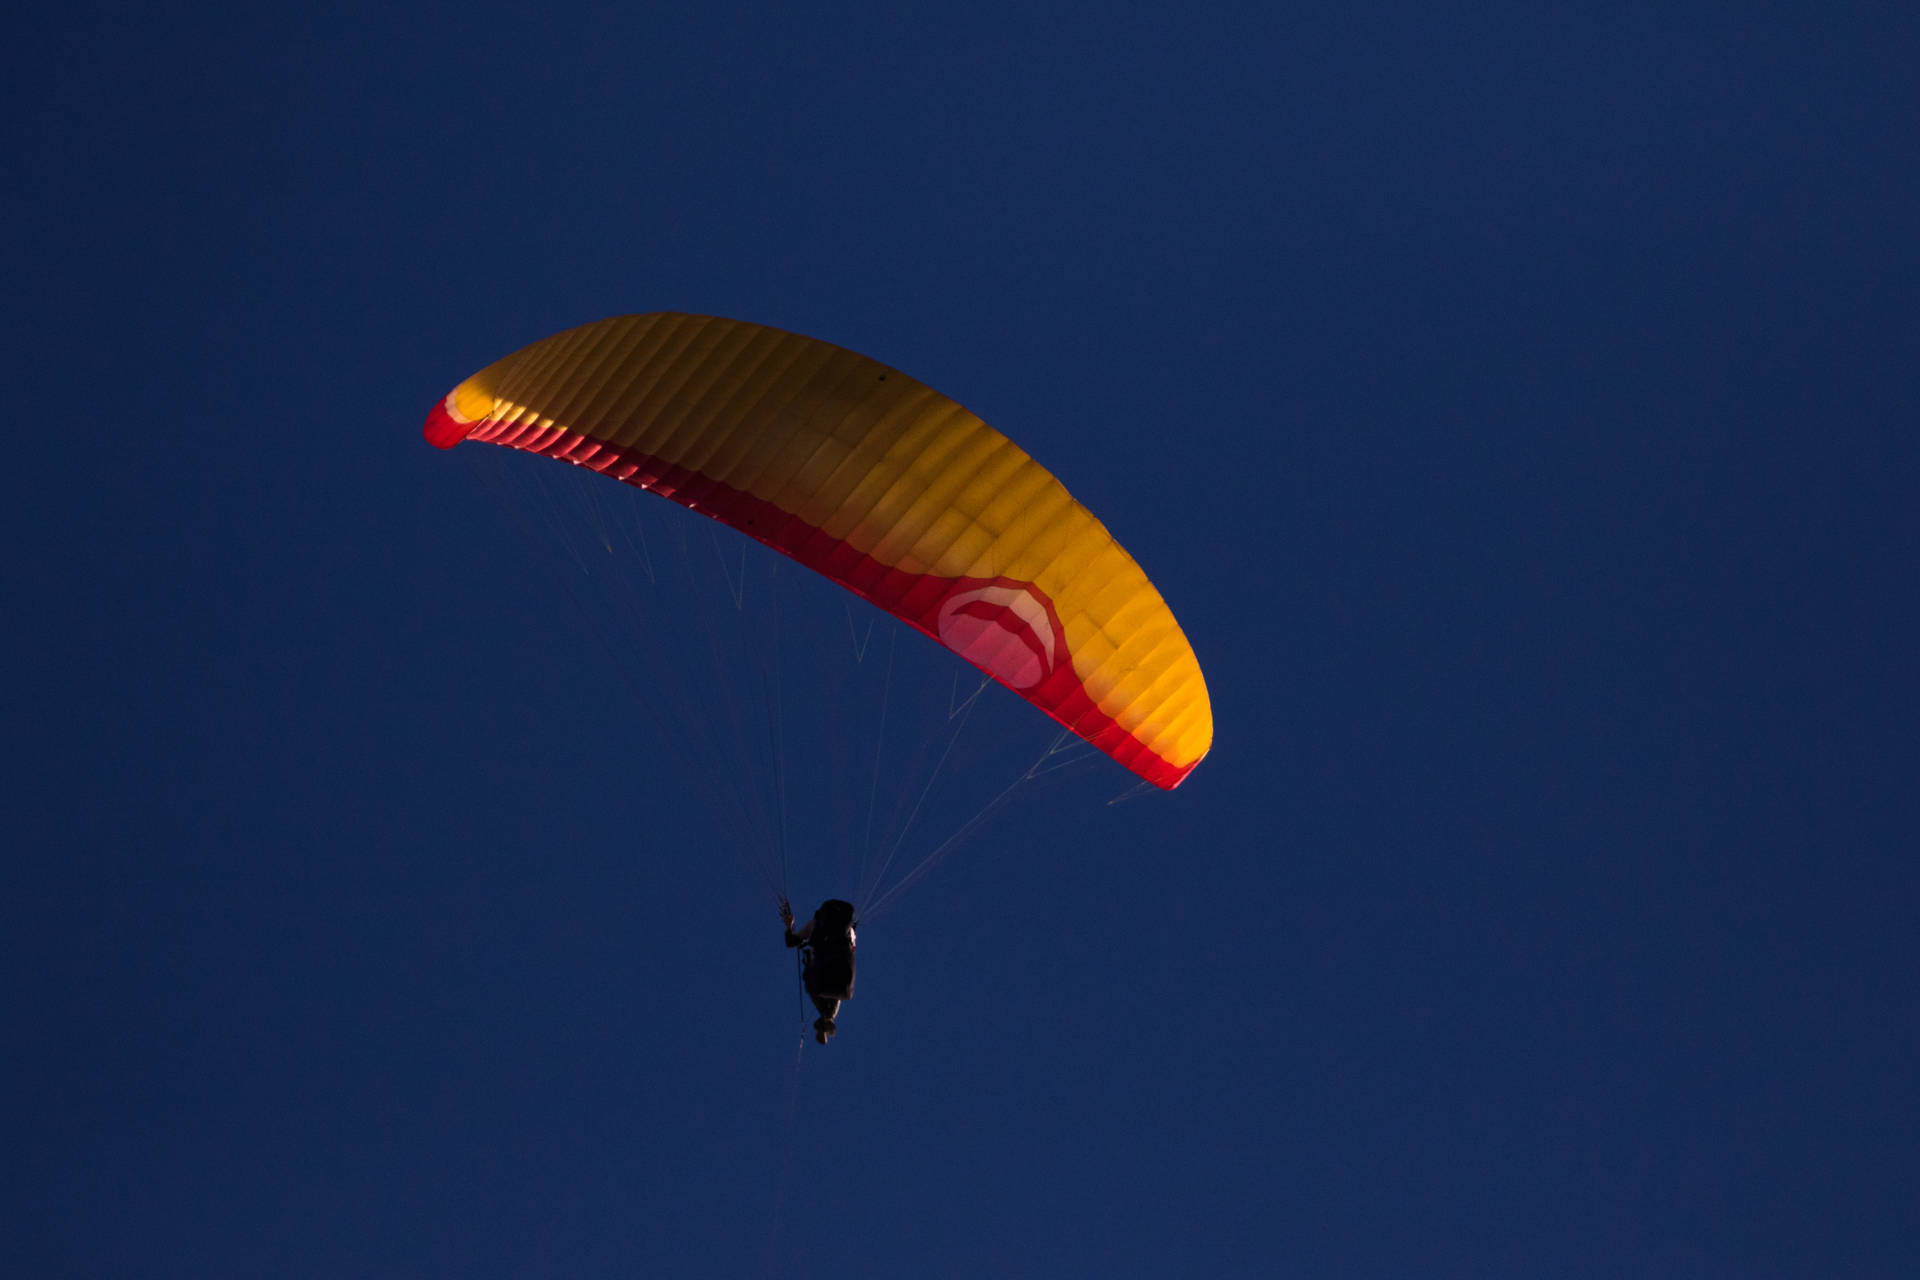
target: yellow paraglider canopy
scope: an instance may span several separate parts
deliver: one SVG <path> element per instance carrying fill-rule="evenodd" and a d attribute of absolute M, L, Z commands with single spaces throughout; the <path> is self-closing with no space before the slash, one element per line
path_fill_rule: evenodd
<path fill-rule="evenodd" d="M 832 579 L 944 644 L 1143 778 L 1165 789 L 1179 785 L 1212 745 L 1211 707 L 1197 660 L 1173 615 L 1138 565 L 1054 476 L 1003 435 L 947 397 L 871 359 L 825 342 L 746 322 L 672 312 L 605 319 L 549 337 L 492 364 L 454 388 L 427 418 L 426 439 L 442 449 L 471 439 L 539 453 L 600 472 L 718 519 Z"/>

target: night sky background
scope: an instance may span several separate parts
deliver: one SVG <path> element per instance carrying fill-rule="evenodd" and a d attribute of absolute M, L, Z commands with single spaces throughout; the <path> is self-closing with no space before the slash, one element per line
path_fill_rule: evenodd
<path fill-rule="evenodd" d="M 4 20 L 5 344 L 13 439 L 4 485 L 5 1022 L 1 1270 L 42 1277 L 774 1276 L 1899 1277 L 1920 1274 L 1919 682 L 1920 11 L 1910 4 L 1681 3 L 1651 5 L 492 5 L 44 5 Z M 424 444 L 425 411 L 464 376 L 538 337 L 603 316 L 664 308 L 748 318 L 851 346 L 953 395 L 1048 464 L 1139 559 L 1181 620 L 1209 678 L 1215 751 L 1178 792 L 1126 798 L 1127 775 L 1084 761 L 1020 793 L 861 932 L 861 985 L 830 1048 L 808 1043 L 769 893 L 648 690 L 681 683 L 707 642 L 674 620 L 634 642 L 592 620 L 511 488 L 542 461 Z M 843 890 L 844 828 L 796 803 L 787 842 L 797 906 Z M 798 634 L 778 652 L 792 689 L 825 689 L 845 650 Z M 876 748 L 788 709 L 795 768 Z M 958 665 L 908 633 L 932 669 L 899 682 L 947 701 Z M 916 861 L 969 810 L 957 799 L 905 842 Z M 726 548 L 692 517 L 690 569 Z"/>

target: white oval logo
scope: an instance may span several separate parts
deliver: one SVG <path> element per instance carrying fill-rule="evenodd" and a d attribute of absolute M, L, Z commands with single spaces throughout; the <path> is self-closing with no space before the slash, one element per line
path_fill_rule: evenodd
<path fill-rule="evenodd" d="M 950 649 L 1013 689 L 1028 689 L 1040 683 L 1052 670 L 1056 661 L 1056 637 L 1047 608 L 1031 590 L 1021 586 L 987 585 L 957 592 L 941 602 L 937 622 L 939 639 Z"/>

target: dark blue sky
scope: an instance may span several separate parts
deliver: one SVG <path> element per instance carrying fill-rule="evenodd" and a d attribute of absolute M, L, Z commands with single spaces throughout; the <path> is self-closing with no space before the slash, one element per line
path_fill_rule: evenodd
<path fill-rule="evenodd" d="M 1296 16 L 1270 6 L 573 6 L 51 6 L 10 22 L 5 57 L 7 377 L 17 427 L 4 504 L 9 884 L 0 925 L 11 1026 L 3 1169 L 10 1273 L 52 1276 L 1908 1276 L 1920 1270 L 1920 903 L 1915 584 L 1920 466 L 1920 19 L 1910 5 L 1372 6 Z M 1216 750 L 1179 792 L 1104 805 L 1129 779 L 1084 768 L 1029 790 L 863 933 L 860 990 L 831 1049 L 796 1052 L 800 1014 L 765 888 L 618 652 L 675 681 L 705 641 L 670 627 L 638 650 L 585 617 L 475 469 L 419 440 L 432 401 L 491 359 L 573 323 L 656 308 L 737 315 L 868 352 L 958 398 L 1047 462 L 1136 555 L 1184 622 L 1214 693 Z M 789 837 L 796 895 L 837 892 L 845 825 L 797 811 Z M 793 743 L 796 763 L 874 750 L 835 728 Z M 831 644 L 783 650 L 795 689 L 821 684 Z"/>

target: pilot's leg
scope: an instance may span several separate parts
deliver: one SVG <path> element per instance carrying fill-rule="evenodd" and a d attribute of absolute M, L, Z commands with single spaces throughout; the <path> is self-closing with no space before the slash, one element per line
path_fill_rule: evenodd
<path fill-rule="evenodd" d="M 817 1042 L 824 1045 L 835 1034 L 836 1028 L 834 1020 L 840 1004 L 840 1000 L 814 995 L 811 999 L 821 1016 L 814 1024 Z"/>

